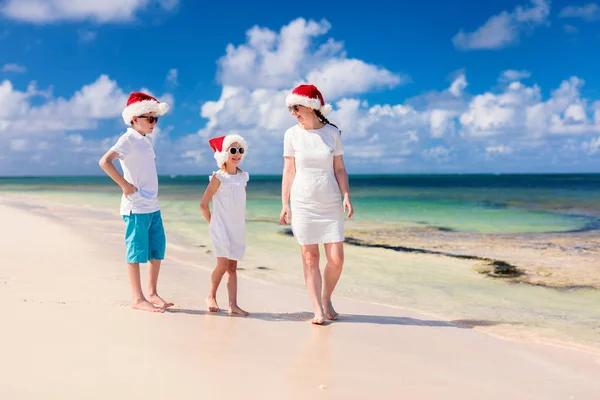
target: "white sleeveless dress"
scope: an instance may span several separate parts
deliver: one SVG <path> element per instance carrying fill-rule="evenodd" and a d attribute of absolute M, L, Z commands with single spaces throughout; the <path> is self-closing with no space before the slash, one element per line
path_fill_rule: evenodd
<path fill-rule="evenodd" d="M 295 156 L 296 174 L 291 189 L 290 199 L 291 205 L 291 225 L 294 236 L 300 245 L 340 242 L 344 241 L 344 218 L 340 190 L 333 170 L 333 157 L 344 154 L 339 130 L 329 124 L 318 130 L 306 130 L 297 125 L 287 130 L 284 137 L 284 156 Z"/>
<path fill-rule="evenodd" d="M 214 250 L 216 257 L 224 257 L 231 260 L 242 260 L 244 256 L 246 247 L 245 213 L 246 205 L 246 185 L 249 179 L 248 172 L 239 172 L 235 175 L 231 175 L 224 171 L 220 170 L 213 173 L 209 178 L 211 181 L 215 176 L 222 182 L 211 200 L 213 204 L 209 230 Z"/>

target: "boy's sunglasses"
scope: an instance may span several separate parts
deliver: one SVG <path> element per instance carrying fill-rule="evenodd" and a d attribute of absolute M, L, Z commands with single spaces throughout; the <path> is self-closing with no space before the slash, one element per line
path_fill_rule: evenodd
<path fill-rule="evenodd" d="M 237 148 L 235 147 L 230 147 L 228 150 L 228 152 L 232 155 L 234 155 L 238 153 L 241 155 L 242 155 L 245 153 L 245 149 L 242 147 Z"/>
<path fill-rule="evenodd" d="M 148 121 L 150 124 L 157 123 L 159 119 L 159 117 L 155 116 L 145 116 L 141 115 L 143 116 L 138 116 L 138 118 L 143 118 L 148 119 Z"/>
<path fill-rule="evenodd" d="M 300 105 L 291 105 L 293 106 L 288 106 L 288 109 L 291 114 L 292 111 L 296 112 L 300 111 L 299 110 Z"/>

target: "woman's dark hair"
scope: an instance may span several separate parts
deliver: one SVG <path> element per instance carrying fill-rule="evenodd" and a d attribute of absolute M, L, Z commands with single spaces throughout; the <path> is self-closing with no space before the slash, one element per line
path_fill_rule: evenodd
<path fill-rule="evenodd" d="M 313 110 L 315 113 L 320 122 L 331 125 L 340 131 L 340 135 L 341 135 L 341 131 L 336 125 L 331 123 L 319 110 L 315 109 Z"/>

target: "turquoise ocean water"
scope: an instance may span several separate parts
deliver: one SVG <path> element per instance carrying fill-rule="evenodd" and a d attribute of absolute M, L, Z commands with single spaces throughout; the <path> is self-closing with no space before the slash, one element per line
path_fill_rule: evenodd
<path fill-rule="evenodd" d="M 350 179 L 352 199 L 356 214 L 346 228 L 364 231 L 415 226 L 436 229 L 451 234 L 504 235 L 532 235 L 554 231 L 565 235 L 600 229 L 600 174 L 573 174 L 569 175 L 425 175 L 355 176 Z M 337 292 L 339 295 L 405 307 L 453 319 L 481 321 L 500 326 L 503 333 L 509 331 L 587 344 L 600 348 L 600 292 L 594 289 L 560 290 L 517 284 L 486 278 L 474 272 L 466 261 L 451 258 L 399 253 L 394 251 L 346 246 L 345 270 Z M 279 225 L 281 178 L 277 176 L 251 176 L 247 189 L 248 198 L 247 209 L 248 251 L 242 266 L 248 277 L 299 287 L 303 286 L 302 270 L 298 247 Z M 0 178 L 0 194 L 28 194 L 45 200 L 106 210 L 118 219 L 119 189 L 108 177 L 40 177 L 36 178 Z M 208 176 L 160 176 L 160 201 L 167 232 L 188 246 L 210 246 L 208 228 L 199 211 L 199 201 L 208 182 Z"/>

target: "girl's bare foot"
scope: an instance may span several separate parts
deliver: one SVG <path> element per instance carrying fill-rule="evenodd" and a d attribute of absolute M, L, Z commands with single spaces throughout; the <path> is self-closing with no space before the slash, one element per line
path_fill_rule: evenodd
<path fill-rule="evenodd" d="M 165 309 L 174 305 L 174 303 L 164 301 L 158 294 L 153 294 L 148 297 L 148 301 L 154 305 L 154 306 Z"/>
<path fill-rule="evenodd" d="M 206 300 L 207 307 L 209 312 L 219 312 L 220 310 L 217 303 L 216 298 L 212 297 L 207 297 Z"/>
<path fill-rule="evenodd" d="M 230 315 L 234 314 L 241 315 L 245 317 L 249 315 L 249 313 L 243 310 L 236 305 L 232 306 L 230 306 L 229 313 Z"/>
<path fill-rule="evenodd" d="M 143 300 L 141 301 L 133 302 L 131 306 L 132 308 L 133 309 L 152 312 L 156 312 L 163 313 L 165 309 L 157 307 L 156 307 L 148 301 L 147 300 Z"/>
<path fill-rule="evenodd" d="M 325 315 L 328 320 L 336 320 L 339 316 L 339 315 L 334 309 L 331 301 L 330 300 L 326 302 L 324 300 L 324 303 Z"/>

